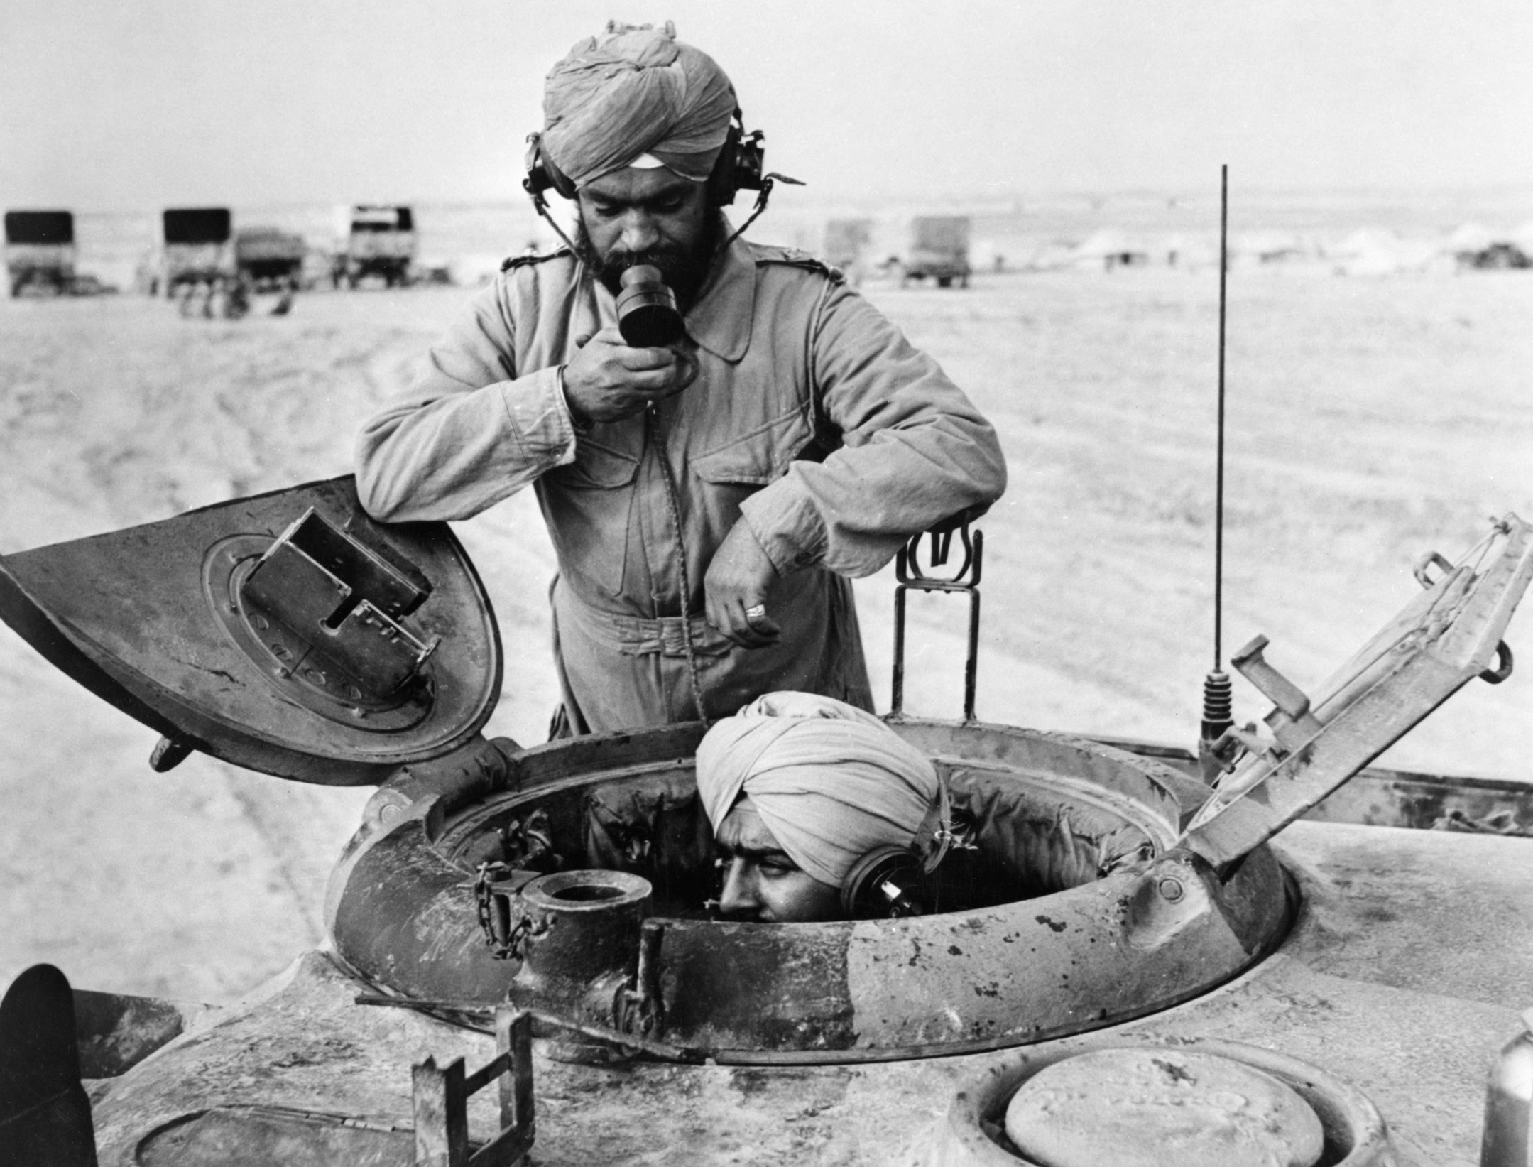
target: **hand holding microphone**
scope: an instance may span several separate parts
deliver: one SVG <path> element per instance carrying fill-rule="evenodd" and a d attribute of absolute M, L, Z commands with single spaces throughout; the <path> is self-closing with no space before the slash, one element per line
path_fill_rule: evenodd
<path fill-rule="evenodd" d="M 672 293 L 656 267 L 640 264 L 624 272 L 617 302 L 619 325 L 576 341 L 579 350 L 564 368 L 565 398 L 578 423 L 610 422 L 640 412 L 650 404 L 683 390 L 697 376 L 698 364 L 694 355 L 670 348 L 685 338 L 684 324 Z"/>

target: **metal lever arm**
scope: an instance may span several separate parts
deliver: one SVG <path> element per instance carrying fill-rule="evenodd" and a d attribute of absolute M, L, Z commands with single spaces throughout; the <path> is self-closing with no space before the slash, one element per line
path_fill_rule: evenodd
<path fill-rule="evenodd" d="M 1259 635 L 1232 656 L 1231 664 L 1276 706 L 1265 719 L 1284 752 L 1293 752 L 1315 736 L 1323 727 L 1311 711 L 1309 697 L 1266 661 L 1263 654 L 1270 641 L 1263 635 Z"/>

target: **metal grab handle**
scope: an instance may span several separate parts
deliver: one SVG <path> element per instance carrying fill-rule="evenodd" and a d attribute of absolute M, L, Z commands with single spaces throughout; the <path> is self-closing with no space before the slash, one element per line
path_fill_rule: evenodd
<path fill-rule="evenodd" d="M 1444 574 L 1451 572 L 1454 565 L 1438 552 L 1434 551 L 1422 556 L 1413 567 L 1413 575 L 1417 582 L 1425 589 L 1429 590 L 1437 583 L 1430 577 L 1430 569 L 1434 567 L 1440 568 Z"/>
<path fill-rule="evenodd" d="M 971 531 L 969 521 L 965 519 L 956 527 L 949 522 L 914 536 L 900 549 L 897 556 L 894 625 L 894 656 L 892 672 L 891 718 L 902 716 L 905 662 L 906 594 L 911 589 L 927 592 L 955 592 L 967 594 L 969 601 L 969 621 L 965 673 L 964 721 L 975 721 L 975 708 L 980 600 L 979 584 L 982 570 L 983 532 Z M 956 529 L 965 556 L 954 573 L 945 579 L 928 577 L 919 565 L 919 547 L 921 538 L 931 536 L 931 562 L 935 567 L 944 565 L 949 555 L 952 535 Z"/>
<path fill-rule="evenodd" d="M 1497 643 L 1497 660 L 1495 666 L 1487 669 L 1478 674 L 1479 678 L 1491 684 L 1499 684 L 1508 678 L 1512 673 L 1514 663 L 1512 650 L 1504 640 Z"/>

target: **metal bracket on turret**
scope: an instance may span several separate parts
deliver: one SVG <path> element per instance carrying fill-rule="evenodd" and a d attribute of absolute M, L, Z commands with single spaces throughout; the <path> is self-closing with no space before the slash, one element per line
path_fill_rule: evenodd
<path fill-rule="evenodd" d="M 536 1139 L 531 1044 L 532 1014 L 502 1005 L 495 1011 L 496 1057 L 472 1074 L 466 1074 L 462 1057 L 439 1069 L 433 1056 L 412 1067 L 413 1105 L 415 1121 L 415 1164 L 437 1167 L 513 1167 L 524 1162 Z M 470 1096 L 499 1078 L 500 1132 L 488 1143 L 470 1152 L 467 1107 Z"/>

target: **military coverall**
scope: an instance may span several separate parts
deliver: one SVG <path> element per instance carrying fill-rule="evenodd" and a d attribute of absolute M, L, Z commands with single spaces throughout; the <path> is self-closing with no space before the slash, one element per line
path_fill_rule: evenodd
<path fill-rule="evenodd" d="M 580 734 L 695 720 L 694 674 L 709 718 L 728 715 L 767 690 L 798 688 L 873 709 L 849 578 L 870 574 L 886 564 L 906 538 L 965 508 L 989 505 L 1003 491 L 1007 472 L 995 432 L 939 367 L 829 269 L 804 254 L 736 239 L 720 254 L 685 324 L 700 370 L 692 383 L 645 413 L 577 430 L 563 395 L 560 368 L 583 338 L 615 323 L 615 300 L 570 252 L 512 260 L 429 354 L 405 396 L 366 423 L 358 444 L 357 485 L 365 510 L 382 521 L 465 520 L 532 482 L 557 554 L 558 574 L 552 588 L 555 652 L 570 730 Z M 768 595 L 769 616 L 783 627 L 777 644 L 747 650 L 726 640 L 704 620 L 704 575 L 717 548 L 741 516 L 780 575 Z M 685 557 L 692 662 L 682 636 L 680 555 Z"/>

